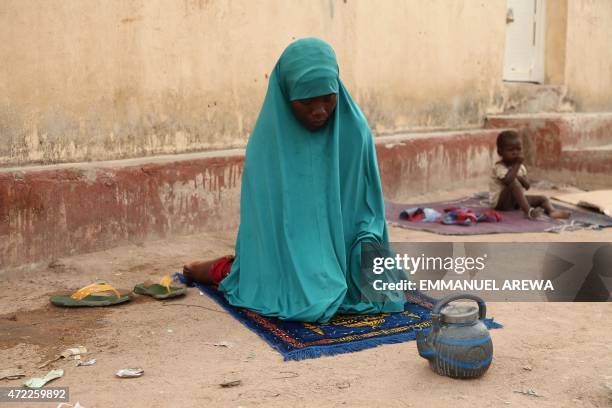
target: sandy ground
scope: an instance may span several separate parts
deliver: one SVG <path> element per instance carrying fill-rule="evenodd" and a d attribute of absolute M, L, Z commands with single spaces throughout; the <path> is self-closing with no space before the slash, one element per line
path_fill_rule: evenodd
<path fill-rule="evenodd" d="M 50 294 L 83 286 L 97 279 L 107 280 L 118 288 L 131 289 L 134 284 L 178 270 L 186 260 L 214 257 L 233 252 L 234 233 L 202 234 L 119 247 L 111 250 L 60 259 L 50 263 L 0 271 L 0 369 L 21 367 L 29 377 L 43 375 L 52 367 L 65 368 L 65 376 L 51 384 L 58 387 L 69 387 L 72 403 L 78 401 L 85 407 L 189 407 L 193 406 L 230 407 L 270 406 L 501 407 L 612 407 L 612 344 L 612 303 L 489 303 L 489 314 L 505 325 L 504 329 L 491 331 L 495 349 L 494 363 L 482 379 L 467 381 L 454 380 L 434 374 L 423 359 L 418 356 L 414 342 L 379 347 L 359 352 L 298 362 L 284 362 L 279 354 L 196 289 L 190 288 L 186 297 L 164 303 L 140 296 L 127 304 L 109 308 L 85 309 L 60 309 L 47 303 Z M 612 241 L 612 230 L 460 237 L 445 237 L 429 233 L 390 228 L 392 241 Z M 61 360 L 42 370 L 36 367 L 65 348 L 82 344 L 90 350 L 86 358 L 97 358 L 97 365 L 76 368 L 74 361 Z M 117 369 L 134 366 L 145 368 L 144 376 L 134 379 L 114 378 Z M 241 380 L 241 385 L 222 389 L 218 384 L 229 380 Z M 23 380 L 1 380 L 0 387 L 19 386 Z M 528 396 L 514 391 L 534 389 L 542 397 Z M 212 346 L 221 341 L 232 343 L 230 348 Z M 36 407 L 57 406 L 57 403 L 35 403 Z"/>

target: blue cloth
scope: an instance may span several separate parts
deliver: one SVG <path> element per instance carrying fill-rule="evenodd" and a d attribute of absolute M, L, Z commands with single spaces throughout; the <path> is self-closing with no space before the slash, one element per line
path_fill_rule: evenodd
<path fill-rule="evenodd" d="M 384 247 L 388 240 L 383 197 L 373 141 L 366 119 L 341 82 L 334 50 L 322 40 L 310 38 L 296 41 L 287 47 L 271 73 L 266 96 L 254 129 L 247 144 L 240 200 L 240 225 L 236 243 L 236 257 L 229 275 L 220 283 L 219 288 L 231 305 L 250 309 L 262 315 L 288 320 L 327 322 L 336 313 L 370 313 L 404 311 L 403 292 L 390 292 L 376 299 L 362 290 L 361 243 L 370 243 Z M 292 112 L 290 101 L 330 94 L 337 93 L 337 107 L 326 125 L 317 131 L 310 131 L 301 125 Z"/>
<path fill-rule="evenodd" d="M 403 210 L 400 214 L 400 218 L 407 219 L 411 221 L 430 222 L 437 222 L 441 220 L 442 214 L 436 210 L 432 208 L 424 207 L 414 207 Z"/>

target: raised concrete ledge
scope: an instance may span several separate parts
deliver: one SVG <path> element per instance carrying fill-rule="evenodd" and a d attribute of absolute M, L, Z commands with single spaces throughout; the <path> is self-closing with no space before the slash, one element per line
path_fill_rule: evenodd
<path fill-rule="evenodd" d="M 0 169 L 0 268 L 47 260 L 68 255 L 100 250 L 130 242 L 176 235 L 237 228 L 239 220 L 239 196 L 245 149 L 224 150 L 109 161 L 22 167 Z M 573 140 L 581 135 L 594 134 L 603 140 L 612 122 L 612 114 L 561 115 L 557 114 L 524 115 L 500 115 L 489 118 L 486 129 L 405 133 L 376 137 L 378 163 L 385 196 L 389 199 L 409 201 L 412 196 L 439 190 L 478 186 L 487 189 L 487 179 L 492 163 L 497 160 L 495 137 L 501 129 L 515 128 L 525 132 L 535 174 L 555 179 L 556 174 L 565 182 L 575 182 L 582 186 L 609 184 L 608 178 L 612 168 L 608 150 L 562 149 L 564 140 Z M 567 125 L 580 116 L 579 123 L 597 122 L 583 128 Z"/>
<path fill-rule="evenodd" d="M 470 130 L 397 135 L 377 138 L 376 142 L 380 175 L 386 198 L 396 200 L 409 200 L 410 195 L 418 195 L 433 191 L 481 185 L 486 189 L 486 178 L 493 163 L 497 158 L 495 147 L 495 139 L 500 129 L 483 129 L 479 130 Z"/>
<path fill-rule="evenodd" d="M 110 161 L 0 169 L 0 268 L 53 259 L 58 257 L 104 249 L 131 242 L 183 234 L 237 228 L 239 220 L 239 196 L 244 157 L 244 149 L 226 150 Z M 409 200 L 411 196 L 431 191 L 465 186 L 482 185 L 486 190 L 486 177 L 495 158 L 494 142 L 498 129 L 485 129 L 403 134 L 376 138 L 378 160 L 384 192 L 387 198 Z"/>
<path fill-rule="evenodd" d="M 117 160 L 65 163 L 42 165 L 33 165 L 14 167 L 0 168 L 0 174 L 5 173 L 47 171 L 78 168 L 82 169 L 101 168 L 112 168 L 136 166 L 151 164 L 160 164 L 192 160 L 206 159 L 217 157 L 240 157 L 245 155 L 245 149 L 228 149 L 224 150 L 216 150 L 201 152 L 166 155 L 149 156 L 140 158 L 119 159 Z"/>
<path fill-rule="evenodd" d="M 595 112 L 591 113 L 550 113 L 503 115 L 494 115 L 486 117 L 486 128 L 514 128 L 530 132 L 534 138 L 540 133 L 550 130 L 555 133 L 557 143 L 563 148 L 595 146 L 612 143 L 612 112 Z"/>
<path fill-rule="evenodd" d="M 429 139 L 436 138 L 450 138 L 463 135 L 479 136 L 492 134 L 490 129 L 466 129 L 464 130 L 449 130 L 425 132 L 405 132 L 389 135 L 379 136 L 375 138 L 375 144 L 382 144 L 390 142 L 388 141 L 407 140 Z"/>
<path fill-rule="evenodd" d="M 0 268 L 51 259 L 68 255 L 100 250 L 134 241 L 212 230 L 219 230 L 237 227 L 240 183 L 244 156 L 237 152 L 207 153 L 160 157 L 153 160 L 129 160 L 71 165 L 39 166 L 0 173 Z"/>
<path fill-rule="evenodd" d="M 214 150 L 202 152 L 150 156 L 137 158 L 132 158 L 102 161 L 96 161 L 50 164 L 37 164 L 20 166 L 4 167 L 0 167 L 0 174 L 5 173 L 51 171 L 56 170 L 71 169 L 114 168 L 169 163 L 191 160 L 195 160 L 219 157 L 243 157 L 245 153 L 245 148 Z M 481 135 L 490 134 L 491 130 L 485 129 L 467 129 L 463 130 L 450 130 L 426 132 L 404 132 L 391 135 L 378 136 L 374 139 L 376 145 L 423 139 L 438 138 L 450 138 L 462 135 L 468 134 L 476 136 Z"/>
<path fill-rule="evenodd" d="M 547 178 L 558 182 L 573 183 L 583 188 L 609 188 L 612 184 L 609 178 L 612 162 L 612 151 L 604 147 L 612 144 L 612 112 L 599 112 L 595 113 L 553 113 L 501 115 L 487 117 L 486 126 L 490 128 L 514 128 L 520 131 L 523 137 L 528 163 L 541 174 L 546 174 Z"/>
<path fill-rule="evenodd" d="M 487 115 L 487 119 L 539 119 L 543 118 L 548 119 L 553 119 L 557 118 L 564 119 L 612 119 L 612 112 L 601 111 L 603 112 L 551 112 L 529 113 L 503 114 Z"/>

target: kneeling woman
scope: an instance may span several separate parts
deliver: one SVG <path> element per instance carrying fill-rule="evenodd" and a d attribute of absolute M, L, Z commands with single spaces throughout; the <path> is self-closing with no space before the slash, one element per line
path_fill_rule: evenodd
<path fill-rule="evenodd" d="M 334 50 L 322 40 L 311 38 L 296 41 L 288 46 L 279 59 L 271 75 L 264 103 L 247 145 L 241 191 L 240 224 L 234 255 L 207 262 L 195 262 L 185 265 L 184 273 L 187 278 L 207 284 L 216 284 L 231 305 L 253 310 L 263 315 L 289 320 L 326 322 L 336 313 L 373 313 L 403 311 L 404 298 L 401 293 L 391 293 L 377 299 L 362 288 L 364 273 L 361 269 L 361 244 L 385 245 L 388 240 L 383 198 L 373 140 L 366 119 L 341 82 Z"/>

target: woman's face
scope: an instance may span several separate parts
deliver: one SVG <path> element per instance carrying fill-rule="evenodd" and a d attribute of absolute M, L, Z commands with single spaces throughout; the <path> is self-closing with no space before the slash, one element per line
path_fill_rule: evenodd
<path fill-rule="evenodd" d="M 325 126 L 335 109 L 337 104 L 337 94 L 334 93 L 326 95 L 305 99 L 291 101 L 291 105 L 295 116 L 303 126 L 312 131 L 315 131 Z"/>

